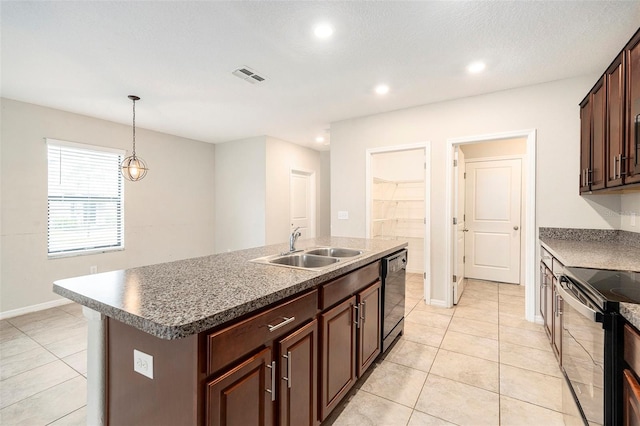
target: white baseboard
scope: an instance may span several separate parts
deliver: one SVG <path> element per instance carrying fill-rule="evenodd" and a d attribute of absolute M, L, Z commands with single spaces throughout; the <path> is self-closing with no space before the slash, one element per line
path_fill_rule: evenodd
<path fill-rule="evenodd" d="M 0 312 L 0 320 L 2 320 L 26 314 L 60 306 L 67 304 L 72 303 L 72 301 L 65 299 L 59 299 L 51 301 L 16 309 L 3 312 Z"/>
<path fill-rule="evenodd" d="M 431 299 L 429 304 L 433 306 L 442 307 L 444 308 L 447 307 L 446 301 L 438 299 Z"/>
<path fill-rule="evenodd" d="M 534 320 L 535 323 L 538 324 L 544 324 L 544 321 L 541 315 L 537 314 L 539 315 L 535 315 Z"/>

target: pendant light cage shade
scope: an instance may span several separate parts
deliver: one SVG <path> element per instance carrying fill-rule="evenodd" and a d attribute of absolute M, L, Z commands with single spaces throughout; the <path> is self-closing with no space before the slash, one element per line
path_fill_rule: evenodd
<path fill-rule="evenodd" d="M 141 180 L 146 176 L 148 169 L 146 164 L 144 160 L 136 155 L 132 155 L 125 158 L 121 165 L 121 171 L 124 178 L 130 181 L 137 181 Z"/>
<path fill-rule="evenodd" d="M 124 178 L 130 181 L 138 181 L 143 179 L 146 175 L 148 171 L 148 168 L 144 160 L 136 155 L 135 138 L 135 102 L 141 99 L 138 96 L 132 95 L 127 96 L 133 103 L 133 144 L 132 155 L 125 158 L 121 165 L 121 172 Z"/>

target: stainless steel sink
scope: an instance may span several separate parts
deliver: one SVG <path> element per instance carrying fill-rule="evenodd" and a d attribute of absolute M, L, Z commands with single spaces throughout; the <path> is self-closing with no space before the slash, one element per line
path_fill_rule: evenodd
<path fill-rule="evenodd" d="M 333 257 L 339 258 L 352 257 L 357 256 L 363 253 L 362 251 L 353 249 L 334 247 L 326 247 L 322 248 L 318 248 L 306 251 L 306 254 Z"/>
<path fill-rule="evenodd" d="M 329 266 L 339 261 L 339 259 L 331 257 L 321 256 L 306 253 L 304 254 L 296 254 L 280 256 L 270 260 L 268 260 L 268 263 L 286 266 L 310 269 L 320 268 Z"/>

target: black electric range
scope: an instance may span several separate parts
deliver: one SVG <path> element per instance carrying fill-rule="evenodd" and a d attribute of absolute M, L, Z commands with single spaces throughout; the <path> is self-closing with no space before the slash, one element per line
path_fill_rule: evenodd
<path fill-rule="evenodd" d="M 640 303 L 640 273 L 636 272 L 570 267 L 566 267 L 556 286 L 558 292 L 562 299 L 562 335 L 561 350 L 562 370 L 571 388 L 573 396 L 580 410 L 583 420 L 587 424 L 614 426 L 621 424 L 622 397 L 621 393 L 622 361 L 622 326 L 624 322 L 619 313 L 620 302 Z"/>

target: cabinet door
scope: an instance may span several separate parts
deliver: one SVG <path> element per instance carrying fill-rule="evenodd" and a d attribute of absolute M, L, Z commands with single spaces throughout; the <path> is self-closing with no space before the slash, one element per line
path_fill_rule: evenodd
<path fill-rule="evenodd" d="M 596 84 L 592 92 L 592 125 L 591 148 L 591 164 L 589 176 L 589 182 L 591 186 L 591 190 L 601 189 L 605 187 L 605 146 L 606 124 L 606 81 L 604 75 Z"/>
<path fill-rule="evenodd" d="M 245 426 L 249 425 L 264 426 L 274 425 L 273 416 L 273 386 L 276 382 L 272 378 L 275 373 L 275 363 L 272 363 L 272 353 L 270 348 L 265 348 L 236 367 L 228 370 L 207 384 L 206 394 L 207 402 L 206 410 L 207 414 L 207 424 L 211 426 Z"/>
<path fill-rule="evenodd" d="M 358 355 L 357 374 L 359 378 L 373 362 L 381 351 L 381 283 L 379 281 L 361 292 L 357 296 L 357 300 L 359 308 L 358 333 Z"/>
<path fill-rule="evenodd" d="M 640 386 L 633 373 L 631 370 L 625 369 L 623 372 L 623 426 L 640 426 Z"/>
<path fill-rule="evenodd" d="M 552 347 L 560 365 L 562 365 L 561 355 L 562 343 L 562 305 L 563 301 L 559 294 L 556 292 L 557 279 L 553 276 L 553 284 L 551 293 L 553 294 L 553 316 L 552 321 L 553 325 L 552 342 Z"/>
<path fill-rule="evenodd" d="M 606 78 L 607 96 L 606 112 L 607 116 L 606 139 L 606 162 L 607 176 L 606 187 L 612 187 L 622 185 L 623 181 L 623 157 L 625 157 L 624 147 L 625 143 L 625 126 L 624 77 L 623 56 L 622 52 L 614 61 L 605 74 Z"/>
<path fill-rule="evenodd" d="M 278 342 L 280 359 L 279 363 L 280 381 L 279 404 L 279 426 L 309 426 L 318 424 L 317 409 L 317 362 L 318 350 L 317 345 L 318 335 L 317 319 L 312 321 Z"/>
<path fill-rule="evenodd" d="M 589 172 L 591 161 L 591 119 L 592 111 L 591 96 L 589 95 L 580 103 L 580 119 L 581 123 L 580 142 L 580 170 L 579 183 L 580 193 L 585 192 L 590 190 L 589 179 Z"/>
<path fill-rule="evenodd" d="M 356 379 L 356 326 L 355 322 L 356 314 L 356 297 L 352 296 L 335 307 L 320 315 L 321 343 L 321 371 L 320 376 L 321 380 L 320 393 L 320 420 L 324 420 L 354 384 Z"/>
<path fill-rule="evenodd" d="M 626 115 L 627 163 L 627 167 L 625 179 L 625 183 L 633 183 L 640 182 L 640 30 L 632 39 L 625 49 L 627 78 L 626 91 L 627 117 Z"/>
<path fill-rule="evenodd" d="M 539 311 L 543 320 L 544 328 L 548 335 L 549 336 L 547 327 L 546 326 L 547 317 L 546 310 L 546 289 L 547 285 L 546 278 L 546 272 L 547 268 L 542 261 L 540 264 L 540 273 L 539 300 Z"/>

